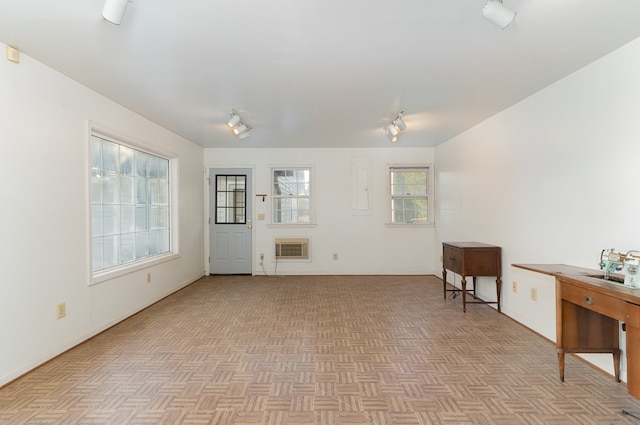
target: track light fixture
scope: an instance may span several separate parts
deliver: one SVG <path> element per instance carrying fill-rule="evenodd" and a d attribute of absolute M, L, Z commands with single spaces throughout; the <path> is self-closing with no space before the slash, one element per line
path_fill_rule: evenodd
<path fill-rule="evenodd" d="M 240 123 L 242 124 L 240 124 L 234 128 L 233 129 L 234 133 L 237 135 L 238 135 L 247 131 L 248 127 L 244 124 Z"/>
<path fill-rule="evenodd" d="M 406 128 L 406 123 L 402 120 L 401 115 L 399 115 L 394 122 L 396 126 L 400 131 L 404 131 Z"/>
<path fill-rule="evenodd" d="M 233 128 L 237 126 L 241 120 L 241 117 L 238 115 L 232 110 L 230 112 L 231 115 L 229 120 L 227 123 L 228 126 Z"/>
<path fill-rule="evenodd" d="M 121 24 L 123 18 L 128 4 L 133 2 L 133 0 L 106 0 L 102 11 L 102 15 L 105 19 L 114 24 L 119 25 Z"/>
<path fill-rule="evenodd" d="M 386 127 L 384 129 L 387 135 L 393 143 L 397 142 L 397 135 L 392 134 L 390 130 Z"/>
<path fill-rule="evenodd" d="M 483 13 L 483 17 L 490 21 L 494 24 L 504 30 L 513 20 L 515 18 L 516 12 L 510 9 L 504 5 L 502 0 L 489 0 L 484 7 L 482 13 Z"/>
<path fill-rule="evenodd" d="M 393 122 L 382 128 L 393 143 L 397 142 L 397 136 L 399 135 L 400 131 L 404 131 L 407 127 L 406 123 L 403 121 L 402 116 L 404 113 L 404 109 L 398 113 L 398 115 L 391 121 Z"/>
<path fill-rule="evenodd" d="M 245 123 L 243 121 L 239 114 L 238 114 L 232 109 L 230 109 L 230 117 L 226 124 L 231 127 L 235 135 L 237 136 L 242 140 L 250 136 L 250 132 L 251 128 Z"/>

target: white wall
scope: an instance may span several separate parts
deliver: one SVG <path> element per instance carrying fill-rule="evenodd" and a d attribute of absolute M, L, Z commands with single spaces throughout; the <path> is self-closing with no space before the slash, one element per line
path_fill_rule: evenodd
<path fill-rule="evenodd" d="M 0 301 L 0 386 L 63 351 L 198 278 L 204 274 L 203 177 L 202 148 L 154 124 L 22 54 L 19 65 L 0 59 L 0 126 L 1 130 L 0 183 L 2 205 L 0 209 Z M 180 258 L 89 287 L 89 267 L 88 120 L 110 127 L 120 134 L 154 149 L 177 154 L 180 162 L 179 183 L 179 206 Z M 56 305 L 66 302 L 67 316 L 57 321 Z M 146 284 L 146 273 L 152 273 L 152 283 Z M 7 48 L 0 43 L 0 50 Z"/>
<path fill-rule="evenodd" d="M 273 240 L 277 237 L 311 236 L 311 262 L 280 262 L 277 267 L 277 274 L 430 274 L 434 272 L 434 227 L 400 226 L 389 226 L 388 171 L 388 164 L 432 164 L 434 148 L 407 148 L 391 147 L 376 149 L 205 149 L 205 165 L 207 169 L 218 167 L 242 167 L 254 169 L 254 192 L 269 194 L 264 202 L 259 198 L 254 198 L 254 274 L 262 274 L 263 270 L 259 266 L 259 253 L 265 253 L 265 267 L 268 274 L 274 274 Z M 269 226 L 271 198 L 270 177 L 271 166 L 296 166 L 312 165 L 316 226 L 299 228 Z M 352 207 L 352 164 L 370 163 L 371 183 L 369 188 L 371 212 L 367 214 L 354 213 Z M 266 221 L 257 221 L 258 214 L 265 214 Z M 332 253 L 338 253 L 338 261 L 332 259 Z M 205 214 L 209 214 L 207 200 Z"/>
<path fill-rule="evenodd" d="M 436 148 L 437 242 L 471 240 L 500 245 L 503 249 L 503 312 L 555 341 L 555 298 L 554 279 L 510 267 L 512 263 L 561 263 L 598 269 L 599 251 L 608 247 L 623 250 L 640 249 L 640 201 L 638 185 L 640 170 L 640 43 L 638 39 Z M 611 355 L 590 356 L 599 367 L 612 371 Z M 530 287 L 538 290 L 538 302 L 530 300 Z M 510 288 L 513 280 L 518 281 L 518 291 L 514 294 Z"/>

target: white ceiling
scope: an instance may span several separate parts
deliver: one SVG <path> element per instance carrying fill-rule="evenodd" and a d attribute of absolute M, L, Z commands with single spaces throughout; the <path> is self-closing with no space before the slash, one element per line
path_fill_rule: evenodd
<path fill-rule="evenodd" d="M 104 0 L 0 0 L 0 40 L 151 120 L 204 147 L 385 147 L 391 144 L 381 129 L 403 108 L 408 129 L 402 133 L 396 146 L 435 146 L 640 36 L 640 0 L 505 0 L 505 5 L 518 12 L 514 22 L 503 31 L 481 17 L 485 0 L 216 0 L 137 0 L 129 5 L 121 26 L 112 25 L 100 16 Z M 253 129 L 251 137 L 240 141 L 225 127 L 229 108 L 235 108 Z"/>

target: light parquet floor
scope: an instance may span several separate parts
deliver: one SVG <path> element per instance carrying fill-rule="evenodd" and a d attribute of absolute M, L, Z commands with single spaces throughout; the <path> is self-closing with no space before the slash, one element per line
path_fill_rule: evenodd
<path fill-rule="evenodd" d="M 0 424 L 60 424 L 219 424 L 254 425 L 258 424 L 397 425 L 454 424 L 614 424 L 639 423 L 631 416 L 621 414 L 622 410 L 640 414 L 640 402 L 627 394 L 625 386 L 569 355 L 565 383 L 559 382 L 554 345 L 485 305 L 470 305 L 463 315 L 460 299 L 443 300 L 441 281 L 433 276 L 290 276 L 282 278 L 262 276 L 216 276 L 204 278 L 68 352 L 0 390 Z"/>

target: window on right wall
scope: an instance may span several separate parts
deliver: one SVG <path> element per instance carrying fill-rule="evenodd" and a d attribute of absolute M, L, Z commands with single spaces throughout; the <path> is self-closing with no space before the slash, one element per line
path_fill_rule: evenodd
<path fill-rule="evenodd" d="M 393 166 L 389 168 L 390 186 L 391 212 L 391 224 L 433 224 L 431 209 L 430 188 L 430 166 Z"/>

